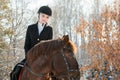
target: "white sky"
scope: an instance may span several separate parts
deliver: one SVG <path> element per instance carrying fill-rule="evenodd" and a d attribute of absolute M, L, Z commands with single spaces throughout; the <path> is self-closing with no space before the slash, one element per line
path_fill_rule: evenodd
<path fill-rule="evenodd" d="M 30 2 L 29 7 L 29 9 L 36 9 L 37 8 L 38 10 L 39 7 L 44 5 L 53 6 L 55 5 L 55 1 L 54 3 L 55 0 L 27 0 Z"/>

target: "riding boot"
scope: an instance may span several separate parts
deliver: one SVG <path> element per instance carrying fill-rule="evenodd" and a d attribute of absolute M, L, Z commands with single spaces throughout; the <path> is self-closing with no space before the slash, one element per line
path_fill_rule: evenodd
<path fill-rule="evenodd" d="M 11 73 L 10 74 L 10 80 L 18 80 L 19 75 L 22 68 L 22 66 L 23 68 L 26 61 L 26 59 L 23 60 L 15 66 Z"/>

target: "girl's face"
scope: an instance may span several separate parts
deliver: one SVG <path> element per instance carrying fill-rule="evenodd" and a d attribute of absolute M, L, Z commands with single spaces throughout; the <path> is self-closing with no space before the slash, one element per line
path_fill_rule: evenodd
<path fill-rule="evenodd" d="M 49 15 L 43 14 L 45 13 L 40 13 L 39 16 L 39 22 L 43 24 L 46 24 L 47 23 L 49 19 Z"/>

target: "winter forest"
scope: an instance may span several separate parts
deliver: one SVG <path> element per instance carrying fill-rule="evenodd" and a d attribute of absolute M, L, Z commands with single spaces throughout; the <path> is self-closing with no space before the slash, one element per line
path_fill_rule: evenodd
<path fill-rule="evenodd" d="M 68 34 L 71 41 L 73 41 L 77 47 L 77 52 L 75 56 L 79 65 L 80 72 L 81 76 L 81 80 L 120 80 L 120 0 L 46 0 L 46 3 L 42 3 L 43 0 L 0 0 L 0 53 L 0 80 L 10 80 L 9 76 L 11 72 L 15 65 L 21 61 L 25 57 L 24 46 L 25 36 L 28 25 L 32 24 L 37 22 L 38 18 L 37 10 L 38 10 L 40 6 L 45 5 L 47 5 L 51 7 L 53 12 L 52 16 L 49 21 L 49 25 L 51 25 L 53 29 L 53 39 L 55 39 L 64 36 L 62 35 Z"/>

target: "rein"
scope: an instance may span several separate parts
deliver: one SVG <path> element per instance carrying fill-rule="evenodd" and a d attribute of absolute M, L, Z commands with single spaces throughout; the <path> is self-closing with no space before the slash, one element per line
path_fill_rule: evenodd
<path fill-rule="evenodd" d="M 27 70 L 33 74 L 34 75 L 38 77 L 42 77 L 46 75 L 49 76 L 48 73 L 39 73 L 39 74 L 34 72 L 28 65 L 26 62 L 25 66 L 26 65 Z"/>

